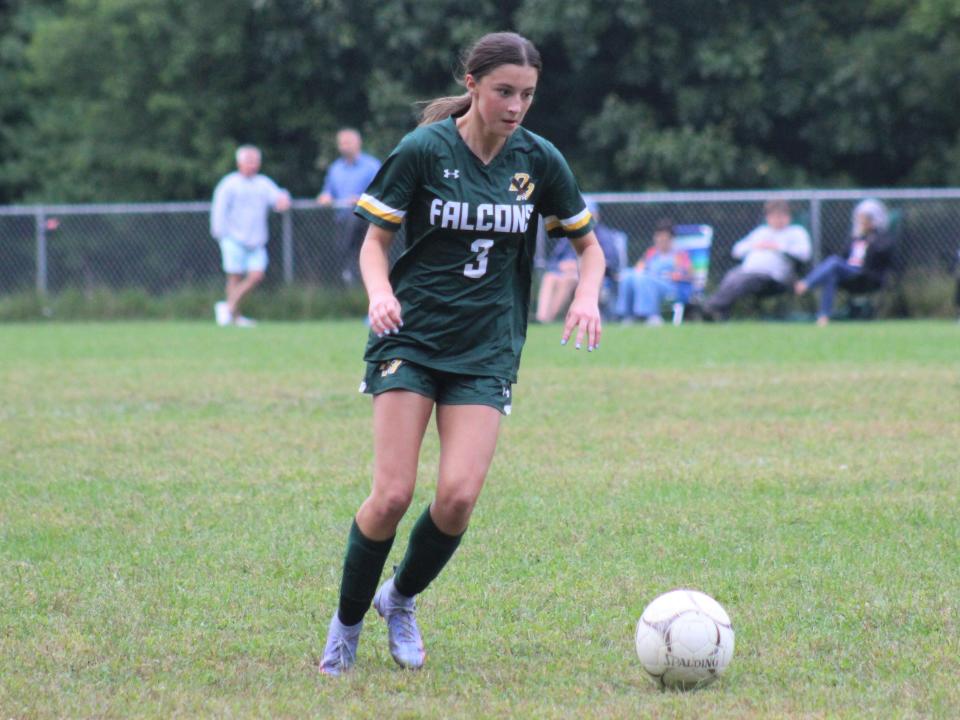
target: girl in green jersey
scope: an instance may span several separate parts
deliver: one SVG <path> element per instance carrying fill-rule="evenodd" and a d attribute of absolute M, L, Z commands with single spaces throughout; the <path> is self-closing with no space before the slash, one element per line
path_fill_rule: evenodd
<path fill-rule="evenodd" d="M 372 604 L 387 621 L 391 653 L 401 668 L 422 667 L 426 655 L 415 617 L 415 598 L 440 572 L 462 539 L 492 460 L 502 415 L 508 413 L 527 322 L 536 216 L 541 215 L 549 232 L 569 236 L 579 256 L 579 282 L 564 323 L 561 344 L 574 337 L 576 348 L 597 349 L 602 332 L 598 302 L 605 260 L 593 231 L 593 222 L 564 158 L 550 143 L 520 126 L 533 98 L 542 68 L 539 54 L 530 41 L 514 33 L 491 33 L 475 43 L 464 59 L 464 95 L 438 99 L 426 105 L 420 126 L 403 139 L 359 202 L 355 212 L 371 222 L 360 253 L 361 274 L 369 297 L 370 340 L 365 357 L 369 364 L 361 389 L 373 396 L 374 463 L 372 492 L 359 508 L 349 534 L 338 607 L 331 621 L 320 671 L 337 676 L 354 666 L 363 617 Z M 393 576 L 376 589 L 398 526 L 412 500 L 422 440 L 434 408 L 440 444 L 439 472 L 435 497 L 413 526 L 404 558 Z M 391 270 L 387 256 L 395 234 L 406 223 L 407 249 Z"/>

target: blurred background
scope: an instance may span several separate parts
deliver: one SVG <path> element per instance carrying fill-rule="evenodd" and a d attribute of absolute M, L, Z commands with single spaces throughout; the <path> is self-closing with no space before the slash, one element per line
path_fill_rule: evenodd
<path fill-rule="evenodd" d="M 236 146 L 251 142 L 263 148 L 263 171 L 300 198 L 292 214 L 273 218 L 269 286 L 309 288 L 292 316 L 326 314 L 331 295 L 310 310 L 331 275 L 326 263 L 335 210 L 312 205 L 336 153 L 335 132 L 345 125 L 362 131 L 365 151 L 382 159 L 416 121 L 414 102 L 459 91 L 454 80 L 460 52 L 483 32 L 510 28 L 531 37 L 543 54 L 545 69 L 526 127 L 551 139 L 566 155 L 586 193 L 602 193 L 604 219 L 628 233 L 631 260 L 645 247 L 657 216 L 708 224 L 715 228 L 711 283 L 729 266 L 729 246 L 759 222 L 764 190 L 793 190 L 798 217 L 811 230 L 818 254 L 844 242 L 854 199 L 894 188 L 885 200 L 898 214 L 901 277 L 916 276 L 922 298 L 887 298 L 889 314 L 934 315 L 951 313 L 950 285 L 960 243 L 960 191 L 960 141 L 957 82 L 960 73 L 960 6 L 953 0 L 805 0 L 785 4 L 753 0 L 576 0 L 370 2 L 363 0 L 6 0 L 0 8 L 0 319 L 28 315 L 54 304 L 43 297 L 75 293 L 89 303 L 98 292 L 132 291 L 143 299 L 186 288 L 200 289 L 166 314 L 207 313 L 211 288 L 220 283 L 217 245 L 208 237 L 206 204 L 218 179 L 233 169 Z M 637 192 L 687 191 L 683 197 L 639 196 Z M 905 188 L 940 188 L 940 194 L 905 192 Z M 739 198 L 713 191 L 756 190 Z"/>

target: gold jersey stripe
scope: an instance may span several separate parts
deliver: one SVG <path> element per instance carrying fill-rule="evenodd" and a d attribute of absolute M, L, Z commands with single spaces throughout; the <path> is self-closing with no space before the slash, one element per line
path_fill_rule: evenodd
<path fill-rule="evenodd" d="M 562 223 L 564 231 L 568 232 L 575 231 L 587 225 L 592 220 L 592 215 L 586 209 L 583 212 L 571 218 L 563 220 Z"/>
<path fill-rule="evenodd" d="M 374 215 L 389 222 L 397 224 L 401 224 L 406 213 L 389 207 L 371 196 L 363 194 L 358 201 L 357 205 Z"/>

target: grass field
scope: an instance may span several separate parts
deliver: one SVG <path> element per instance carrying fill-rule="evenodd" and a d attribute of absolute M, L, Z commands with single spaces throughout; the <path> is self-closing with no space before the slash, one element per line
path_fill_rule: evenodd
<path fill-rule="evenodd" d="M 960 326 L 948 323 L 837 324 L 828 328 L 743 323 L 658 329 L 609 327 L 597 353 L 560 348 L 558 327 L 532 327 L 516 394 L 488 483 L 460 552 L 419 603 L 429 660 L 420 674 L 401 673 L 389 658 L 384 623 L 369 615 L 355 674 L 338 682 L 322 678 L 315 669 L 335 600 L 346 529 L 370 482 L 369 400 L 357 394 L 364 329 L 358 322 L 265 325 L 250 332 L 189 323 L 0 325 L 0 717 L 599 717 L 957 717 L 960 695 Z M 735 660 L 721 683 L 692 694 L 661 693 L 644 679 L 632 647 L 635 621 L 650 598 L 677 585 L 701 588 L 726 605 L 738 633 Z M 438 445 L 429 434 L 415 506 L 403 525 L 390 562 L 399 559 L 412 521 L 430 498 Z"/>

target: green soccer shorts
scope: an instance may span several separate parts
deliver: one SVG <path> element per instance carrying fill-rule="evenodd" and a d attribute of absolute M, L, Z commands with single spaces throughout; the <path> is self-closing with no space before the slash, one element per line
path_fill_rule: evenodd
<path fill-rule="evenodd" d="M 364 393 L 374 395 L 393 390 L 406 390 L 431 398 L 439 405 L 483 405 L 492 407 L 507 416 L 511 413 L 512 385 L 508 380 L 492 377 L 456 374 L 425 367 L 401 358 L 387 361 L 367 363 L 367 369 L 359 390 Z"/>

